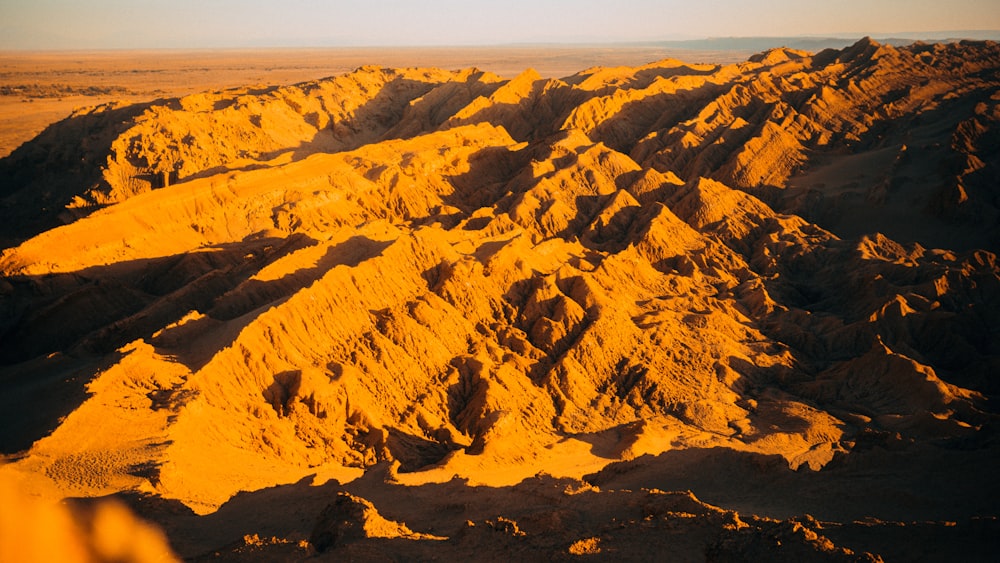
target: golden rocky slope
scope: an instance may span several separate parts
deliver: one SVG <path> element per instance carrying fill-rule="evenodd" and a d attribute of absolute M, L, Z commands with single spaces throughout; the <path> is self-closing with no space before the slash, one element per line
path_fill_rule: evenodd
<path fill-rule="evenodd" d="M 735 65 L 688 64 L 669 59 L 637 68 L 594 68 L 557 80 L 528 71 L 510 80 L 481 71 L 363 67 L 349 74 L 294 86 L 204 93 L 141 105 L 83 109 L 0 161 L 4 251 L 0 260 L 0 371 L 3 451 L 18 454 L 0 473 L 45 498 L 117 495 L 163 526 L 181 556 L 306 557 L 570 558 L 589 553 L 636 559 L 667 552 L 682 560 L 857 560 L 984 557 L 997 547 L 996 373 L 1000 373 L 1000 127 L 1000 46 L 990 42 L 892 48 L 866 40 L 841 51 L 772 50 Z"/>

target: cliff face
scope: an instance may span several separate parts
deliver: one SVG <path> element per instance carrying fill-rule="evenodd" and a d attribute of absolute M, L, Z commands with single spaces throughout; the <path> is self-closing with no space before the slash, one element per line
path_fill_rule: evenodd
<path fill-rule="evenodd" d="M 381 462 L 395 463 L 393 481 L 416 484 L 463 476 L 474 483 L 507 487 L 539 472 L 577 479 L 590 472 L 613 484 L 618 472 L 595 474 L 611 461 L 630 462 L 633 476 L 673 451 L 716 451 L 772 459 L 803 470 L 871 462 L 870 448 L 909 448 L 917 460 L 938 459 L 925 448 L 964 448 L 995 460 L 994 405 L 1000 361 L 1000 270 L 997 266 L 1000 49 L 995 43 L 888 47 L 865 40 L 843 51 L 771 50 L 736 66 L 691 65 L 669 60 L 637 68 L 591 69 L 556 81 L 528 71 L 510 80 L 477 71 L 364 68 L 340 77 L 287 87 L 199 94 L 140 107 L 101 108 L 65 119 L 0 162 L 6 238 L 21 241 L 0 256 L 0 350 L 5 452 L 31 448 L 16 467 L 49 478 L 62 494 L 90 496 L 137 489 L 211 512 L 232 496 L 319 473 L 347 481 Z M 713 550 L 751 549 L 741 542 L 777 524 L 761 524 Z"/>

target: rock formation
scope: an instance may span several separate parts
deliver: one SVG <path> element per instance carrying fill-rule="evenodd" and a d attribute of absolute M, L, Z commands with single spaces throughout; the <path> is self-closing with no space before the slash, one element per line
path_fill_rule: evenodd
<path fill-rule="evenodd" d="M 6 469 L 70 497 L 130 492 L 176 501 L 209 519 L 242 495 L 314 477 L 344 483 L 345 492 L 326 492 L 311 522 L 269 543 L 244 542 L 234 553 L 338 548 L 337 506 L 350 504 L 353 554 L 430 553 L 429 542 L 485 552 L 642 555 L 623 546 L 649 528 L 667 545 L 688 528 L 700 544 L 676 549 L 718 561 L 757 559 L 877 560 L 876 550 L 899 553 L 850 526 L 863 519 L 956 521 L 975 555 L 979 530 L 996 528 L 996 396 L 1000 366 L 1000 186 L 1000 46 L 993 43 L 891 47 L 864 40 L 842 51 L 770 50 L 737 65 L 688 65 L 671 59 L 637 68 L 593 68 L 562 79 L 547 79 L 530 70 L 509 80 L 484 72 L 364 67 L 343 76 L 292 86 L 206 93 L 123 108 L 103 107 L 66 118 L 0 162 L 5 249 L 0 257 L 0 371 L 3 451 L 24 453 Z M 519 493 L 499 494 L 530 478 L 567 487 L 601 486 L 543 517 Z M 381 502 L 406 503 L 404 490 L 431 490 L 451 482 L 456 501 L 428 500 L 451 518 L 407 508 L 392 514 Z M 646 502 L 666 505 L 613 528 L 601 517 Z M 495 496 L 502 514 L 476 518 L 470 505 Z M 722 509 L 655 489 L 703 491 Z M 907 499 L 904 511 L 889 492 L 849 507 L 849 497 L 884 489 Z M 768 498 L 740 493 L 742 483 L 774 483 Z M 153 511 L 147 517 L 182 531 L 184 517 Z M 366 535 L 368 514 L 398 533 Z M 851 551 L 822 533 L 832 523 Z M 323 545 L 294 547 L 312 531 Z M 368 484 L 369 473 L 392 465 L 385 478 Z M 712 475 L 682 479 L 679 466 Z M 801 516 L 828 509 L 824 524 Z M 547 532 L 562 546 L 537 544 Z M 829 493 L 800 497 L 812 485 Z"/>

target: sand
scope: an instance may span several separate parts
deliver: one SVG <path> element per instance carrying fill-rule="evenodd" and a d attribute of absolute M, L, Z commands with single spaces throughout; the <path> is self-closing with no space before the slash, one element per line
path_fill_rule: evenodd
<path fill-rule="evenodd" d="M 549 64 L 503 73 L 511 53 L 435 53 L 456 66 L 365 65 L 280 85 L 247 84 L 258 63 L 233 68 L 233 54 L 171 59 L 170 71 L 202 81 L 195 63 L 238 82 L 74 112 L 0 161 L 5 219 L 0 260 L 0 380 L 4 387 L 1 479 L 43 507 L 71 497 L 85 516 L 51 516 L 77 526 L 109 496 L 162 529 L 175 556 L 208 559 L 568 559 L 590 555 L 633 561 L 662 555 L 681 560 L 983 560 L 997 547 L 995 407 L 1000 281 L 996 257 L 997 49 L 994 43 L 896 48 L 865 40 L 843 50 L 812 53 L 778 48 L 738 62 L 675 59 L 562 70 L 567 52 L 547 53 Z M 270 53 L 281 72 L 327 72 L 320 52 L 282 68 L 293 52 Z M 64 73 L 68 61 L 52 54 L 53 74 Z M 113 56 L 112 70 L 136 64 Z"/>

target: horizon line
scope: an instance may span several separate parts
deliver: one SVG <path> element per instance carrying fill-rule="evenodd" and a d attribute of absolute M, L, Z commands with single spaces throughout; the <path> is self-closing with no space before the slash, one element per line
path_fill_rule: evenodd
<path fill-rule="evenodd" d="M 877 41 L 939 41 L 950 42 L 966 40 L 985 41 L 1000 41 L 1000 29 L 962 30 L 871 32 L 851 32 L 824 34 L 766 35 L 723 35 L 681 39 L 600 40 L 544 41 L 526 41 L 482 43 L 424 43 L 402 44 L 352 43 L 305 43 L 301 44 L 285 43 L 173 46 L 105 46 L 81 47 L 0 47 L 0 53 L 24 52 L 44 53 L 75 52 L 158 51 L 263 50 L 364 49 L 438 49 L 461 48 L 521 48 L 542 47 L 561 48 L 614 47 L 670 47 L 679 49 L 704 50 L 704 45 L 697 47 L 695 45 L 713 41 L 761 41 L 790 39 L 803 41 L 856 41 L 867 37 Z M 722 50 L 741 50 L 729 47 Z"/>

